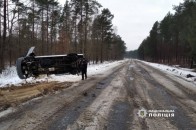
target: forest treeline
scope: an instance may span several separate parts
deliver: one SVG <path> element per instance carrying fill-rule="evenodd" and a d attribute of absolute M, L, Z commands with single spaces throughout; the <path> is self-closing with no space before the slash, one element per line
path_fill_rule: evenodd
<path fill-rule="evenodd" d="M 24 55 L 27 50 L 32 46 L 36 46 L 36 54 L 39 55 L 64 54 L 71 53 L 83 53 L 87 58 L 95 63 L 100 61 L 101 62 L 108 60 L 115 60 L 122 59 L 124 55 L 126 48 L 125 43 L 120 36 L 116 34 L 116 29 L 112 23 L 114 16 L 109 9 L 105 8 L 101 8 L 101 4 L 94 0 L 66 0 L 63 8 L 56 0 L 1 0 L 0 3 L 0 71 L 6 66 L 15 64 L 15 60 L 19 57 Z"/>
<path fill-rule="evenodd" d="M 178 6 L 174 6 L 175 14 L 169 13 L 160 22 L 156 21 L 150 31 L 149 36 L 145 39 L 143 41 L 140 45 L 137 51 L 132 51 L 129 53 L 133 55 L 137 53 L 137 57 L 143 60 L 173 65 L 176 64 L 183 66 L 189 67 L 193 67 L 194 64 L 196 64 L 196 0 L 184 0 L 184 2 L 179 4 Z"/>

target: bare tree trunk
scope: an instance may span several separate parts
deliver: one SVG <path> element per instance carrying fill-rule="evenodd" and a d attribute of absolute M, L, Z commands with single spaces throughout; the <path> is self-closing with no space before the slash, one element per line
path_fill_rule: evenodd
<path fill-rule="evenodd" d="M 66 38 L 67 36 L 68 40 L 65 42 L 67 42 L 68 48 L 65 50 L 67 50 L 66 53 L 70 53 L 71 52 L 71 48 L 70 43 L 71 43 L 70 32 L 69 27 L 70 23 L 68 26 L 68 20 L 69 18 L 66 11 L 66 15 L 65 24 L 64 26 L 64 21 L 63 24 L 63 28 L 65 26 Z"/>
<path fill-rule="evenodd" d="M 174 64 L 178 64 L 178 50 L 179 38 L 179 34 L 177 33 L 176 39 L 176 43 L 175 50 L 176 48 L 175 55 L 175 59 L 176 63 Z"/>
<path fill-rule="evenodd" d="M 44 12 L 42 7 L 42 28 L 41 26 L 42 30 L 42 55 L 44 55 L 44 22 L 43 18 Z"/>
<path fill-rule="evenodd" d="M 34 10 L 35 6 L 35 0 L 33 0 L 33 21 L 32 25 L 33 23 L 32 28 L 32 47 L 35 43 L 34 44 L 35 41 L 35 19 L 34 21 L 35 13 L 35 8 Z"/>
<path fill-rule="evenodd" d="M 104 38 L 103 33 L 103 28 L 102 26 L 102 30 L 101 43 L 101 55 L 100 60 L 102 64 L 103 61 L 103 40 L 104 40 L 103 36 Z"/>
<path fill-rule="evenodd" d="M 20 25 L 19 21 L 18 22 L 18 43 L 19 51 L 19 55 L 21 55 L 22 50 L 21 49 L 20 36 Z M 20 16 L 19 11 L 19 6 L 18 8 L 18 20 L 19 20 Z"/>
<path fill-rule="evenodd" d="M 1 32 L 2 28 L 1 29 L 2 24 L 1 17 L 1 12 L 2 8 L 0 6 L 0 53 L 2 50 L 2 43 L 1 34 L 2 36 Z M 0 72 L 1 74 L 1 69 L 2 59 L 0 55 L 0 57 Z M 1 52 L 0 54 L 1 56 Z"/>
<path fill-rule="evenodd" d="M 82 53 L 84 54 L 85 53 L 85 49 L 83 39 L 83 0 L 81 0 L 81 6 L 80 4 L 81 8 L 80 6 L 81 10 L 80 12 L 81 22 L 80 20 L 81 24 L 81 29 L 80 36 L 80 40 L 82 47 Z"/>
<path fill-rule="evenodd" d="M 50 49 L 52 55 L 53 53 L 53 26 L 52 28 L 53 24 L 51 27 L 51 29 L 50 34 L 51 32 L 50 39 Z M 53 22 L 53 21 L 52 20 L 52 22 Z"/>
<path fill-rule="evenodd" d="M 52 13 L 52 17 L 51 21 L 52 19 L 51 24 L 50 37 L 50 41 L 51 47 L 50 45 L 51 54 L 53 54 L 53 33 L 54 29 L 53 31 L 54 27 L 53 29 L 54 21 L 54 17 L 55 17 Z M 54 7 L 53 5 L 52 12 L 54 11 Z"/>
<path fill-rule="evenodd" d="M 87 50 L 86 46 L 87 48 L 87 27 L 88 17 L 88 13 L 86 9 L 86 19 L 85 24 L 85 28 L 84 32 L 85 30 L 84 34 L 85 32 L 84 36 L 85 34 L 84 39 L 84 54 L 88 53 L 87 52 L 86 50 Z"/>
<path fill-rule="evenodd" d="M 77 53 L 77 30 L 76 25 L 77 27 L 76 23 L 76 19 L 77 15 L 75 18 L 74 24 L 75 30 L 75 37 L 73 38 L 75 38 L 74 42 L 75 48 L 75 53 Z"/>
<path fill-rule="evenodd" d="M 8 5 L 8 0 L 7 0 L 6 9 L 7 7 L 6 11 L 7 11 L 6 15 L 7 13 L 7 19 L 6 17 L 7 21 L 7 28 L 9 31 L 9 21 L 10 23 L 9 18 Z"/>
<path fill-rule="evenodd" d="M 9 60 L 9 66 L 13 65 L 12 64 L 12 50 L 13 52 L 12 47 L 11 41 L 12 39 L 12 33 L 14 22 L 15 17 L 16 13 L 14 12 L 13 11 L 13 16 L 10 22 L 11 24 L 9 25 L 11 25 L 9 29 L 9 36 L 7 42 L 7 43 L 9 46 L 8 50 L 9 48 L 9 58 L 10 62 Z M 15 9 L 13 10 L 16 10 L 16 6 Z"/>
<path fill-rule="evenodd" d="M 4 50 L 6 42 L 6 28 L 7 30 L 6 21 L 6 9 L 7 5 L 6 4 L 6 0 L 4 0 L 4 17 L 3 28 L 4 26 L 3 31 L 3 42 L 1 48 L 1 56 L 0 54 L 1 57 L 0 58 L 2 59 L 1 68 L 0 66 L 1 70 L 4 69 Z"/>
<path fill-rule="evenodd" d="M 48 38 L 49 32 L 48 33 L 49 23 L 49 15 L 48 17 L 49 13 L 49 6 L 47 2 L 47 21 L 46 25 L 47 25 L 46 29 L 48 29 L 46 31 L 47 35 L 46 33 L 46 37 L 47 51 L 46 51 L 48 55 L 49 52 L 49 44 L 48 40 L 49 42 Z"/>
<path fill-rule="evenodd" d="M 100 51 L 96 51 L 96 64 L 97 64 L 99 60 L 99 56 L 98 52 Z M 96 41 L 98 43 L 95 44 L 97 48 L 99 46 L 97 46 L 99 42 L 99 41 L 97 36 Z"/>

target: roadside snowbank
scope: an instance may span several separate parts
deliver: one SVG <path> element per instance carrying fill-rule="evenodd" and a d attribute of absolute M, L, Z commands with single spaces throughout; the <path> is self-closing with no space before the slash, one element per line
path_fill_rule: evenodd
<path fill-rule="evenodd" d="M 0 74 L 0 87 L 8 87 L 13 85 L 17 86 L 21 86 L 22 84 L 29 83 L 33 83 L 47 81 L 52 81 L 65 82 L 65 81 L 69 82 L 73 82 L 80 81 L 81 79 L 81 74 L 80 76 L 76 75 L 49 75 L 49 77 L 48 77 L 45 75 L 43 75 L 36 79 L 34 78 L 29 78 L 26 80 L 21 80 L 18 76 L 16 71 L 16 67 L 14 65 L 13 67 L 7 68 Z M 123 63 L 126 60 L 122 60 L 122 61 L 109 62 L 105 62 L 101 64 L 92 64 L 88 66 L 87 72 L 89 77 L 93 75 L 100 74 L 105 72 L 110 69 Z"/>
<path fill-rule="evenodd" d="M 154 63 L 153 63 L 142 61 L 143 62 L 153 67 L 163 71 L 167 73 L 175 75 L 184 79 L 190 82 L 194 82 L 196 85 L 196 72 L 193 72 L 193 69 L 181 68 L 177 66 L 170 66 Z"/>

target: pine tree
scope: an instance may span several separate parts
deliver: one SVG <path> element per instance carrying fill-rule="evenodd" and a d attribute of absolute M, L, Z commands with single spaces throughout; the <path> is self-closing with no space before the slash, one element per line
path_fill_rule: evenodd
<path fill-rule="evenodd" d="M 114 17 L 109 10 L 110 9 L 103 9 L 101 14 L 98 17 L 98 26 L 101 30 L 100 29 L 101 33 L 100 31 L 101 37 L 101 43 L 100 48 L 101 46 L 100 50 L 101 48 L 100 52 L 101 50 L 100 55 L 101 55 L 100 59 L 101 63 L 103 62 L 104 58 L 104 54 L 106 53 L 104 49 L 105 46 L 104 45 L 109 43 L 106 43 L 107 38 L 109 38 L 112 32 L 112 25 L 113 27 L 112 21 L 113 17 Z"/>

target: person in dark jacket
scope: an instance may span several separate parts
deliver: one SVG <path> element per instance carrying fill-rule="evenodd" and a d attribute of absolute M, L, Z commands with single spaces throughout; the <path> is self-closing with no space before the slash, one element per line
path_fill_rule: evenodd
<path fill-rule="evenodd" d="M 86 80 L 87 78 L 87 67 L 88 61 L 84 58 L 83 57 L 80 61 L 79 66 L 82 73 L 82 80 L 84 80 L 84 76 Z"/>

